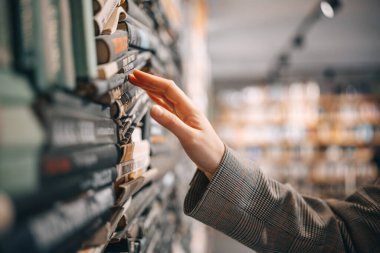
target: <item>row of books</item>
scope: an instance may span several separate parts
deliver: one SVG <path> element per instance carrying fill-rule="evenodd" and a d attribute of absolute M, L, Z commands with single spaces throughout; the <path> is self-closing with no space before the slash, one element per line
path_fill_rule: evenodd
<path fill-rule="evenodd" d="M 167 19 L 159 1 L 92 0 L 62 0 L 58 1 L 40 0 L 17 0 L 12 2 L 2 1 L 1 6 L 0 41 L 0 51 L 5 53 L 0 60 L 0 213 L 0 252 L 74 252 L 80 249 L 92 252 L 140 252 L 148 247 L 159 247 L 158 239 L 166 226 L 160 216 L 170 215 L 167 202 L 173 190 L 173 181 L 161 179 L 174 168 L 174 163 L 164 165 L 159 158 L 167 156 L 171 151 L 164 131 L 150 132 L 158 126 L 149 118 L 150 99 L 144 91 L 128 82 L 128 76 L 135 68 L 175 79 L 180 79 L 180 71 L 176 63 L 179 57 L 175 47 L 177 38 Z M 140 232 L 134 236 L 130 236 L 130 227 L 138 227 Z M 149 216 L 152 223 L 144 223 L 141 215 Z M 171 221 L 171 230 L 175 230 L 176 222 Z"/>

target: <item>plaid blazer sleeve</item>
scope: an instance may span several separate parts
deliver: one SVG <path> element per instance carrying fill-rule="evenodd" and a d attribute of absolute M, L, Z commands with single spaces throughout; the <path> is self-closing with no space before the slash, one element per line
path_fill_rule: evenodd
<path fill-rule="evenodd" d="M 190 184 L 190 188 L 185 199 L 184 208 L 185 213 L 239 241 L 249 247 L 259 252 L 380 252 L 380 179 L 373 185 L 364 187 L 345 200 L 325 200 L 302 196 L 290 186 L 279 183 L 264 176 L 258 167 L 252 162 L 239 158 L 231 149 L 227 148 L 218 169 L 210 183 L 204 174 L 198 170 Z"/>

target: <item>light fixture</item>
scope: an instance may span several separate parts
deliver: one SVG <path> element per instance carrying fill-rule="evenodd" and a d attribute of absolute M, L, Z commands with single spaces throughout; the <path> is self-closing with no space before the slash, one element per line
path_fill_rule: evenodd
<path fill-rule="evenodd" d="M 328 18 L 333 18 L 335 15 L 336 11 L 340 8 L 341 4 L 342 3 L 338 0 L 325 0 L 320 3 L 320 7 L 323 14 Z"/>

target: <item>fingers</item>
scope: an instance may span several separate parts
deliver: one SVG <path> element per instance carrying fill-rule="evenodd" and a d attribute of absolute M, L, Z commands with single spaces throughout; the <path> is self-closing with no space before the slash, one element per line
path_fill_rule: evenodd
<path fill-rule="evenodd" d="M 160 124 L 166 128 L 174 134 L 181 140 L 186 140 L 193 130 L 176 116 L 172 113 L 161 107 L 157 105 L 154 105 L 151 110 L 151 116 Z"/>
<path fill-rule="evenodd" d="M 179 109 L 186 110 L 192 110 L 193 106 L 190 100 L 183 92 L 180 88 L 179 88 L 170 80 L 148 74 L 138 70 L 135 70 L 132 75 L 129 76 L 129 81 L 136 85 L 157 96 L 165 97 L 166 99 L 170 101 L 176 106 L 178 105 Z"/>
<path fill-rule="evenodd" d="M 167 102 L 169 101 L 164 101 L 162 98 L 158 97 L 153 94 L 149 92 L 147 92 L 148 96 L 152 99 L 152 101 L 158 104 L 159 105 L 172 113 L 174 113 L 174 109 L 172 105 L 169 103 Z"/>

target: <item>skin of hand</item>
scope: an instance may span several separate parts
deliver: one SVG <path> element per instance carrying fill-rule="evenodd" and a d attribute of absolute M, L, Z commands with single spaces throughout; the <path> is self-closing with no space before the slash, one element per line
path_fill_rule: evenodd
<path fill-rule="evenodd" d="M 211 180 L 216 171 L 225 151 L 225 146 L 215 131 L 206 117 L 196 108 L 192 102 L 178 86 L 173 81 L 145 73 L 136 69 L 129 77 L 129 81 L 133 84 L 145 90 L 149 96 L 157 105 L 153 106 L 150 113 L 155 120 L 174 134 L 179 140 L 188 156 L 198 167 Z"/>

